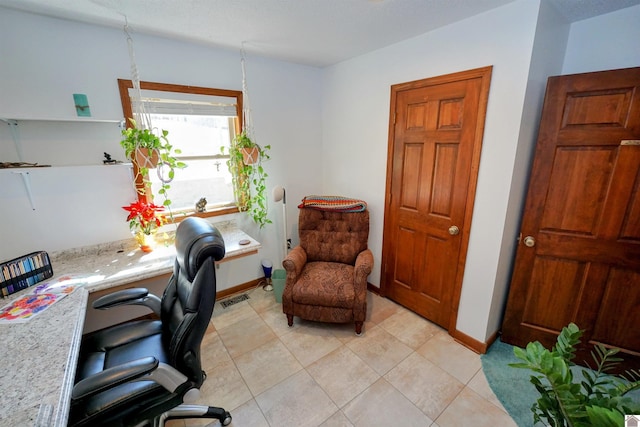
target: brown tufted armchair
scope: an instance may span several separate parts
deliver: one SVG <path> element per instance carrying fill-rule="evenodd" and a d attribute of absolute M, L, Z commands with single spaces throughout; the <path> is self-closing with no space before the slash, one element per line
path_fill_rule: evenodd
<path fill-rule="evenodd" d="M 284 312 L 287 316 L 289 326 L 293 326 L 293 317 L 297 316 L 306 320 L 339 323 L 355 322 L 355 333 L 360 335 L 366 315 L 366 302 L 367 278 L 373 268 L 373 254 L 367 247 L 369 228 L 369 212 L 340 212 L 301 208 L 299 214 L 299 231 L 300 245 L 294 248 L 282 262 L 286 272 L 286 281 L 282 299 Z"/>

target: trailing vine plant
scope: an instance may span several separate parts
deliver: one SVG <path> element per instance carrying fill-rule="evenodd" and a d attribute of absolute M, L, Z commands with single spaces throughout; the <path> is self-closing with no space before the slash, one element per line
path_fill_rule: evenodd
<path fill-rule="evenodd" d="M 229 148 L 229 157 L 227 164 L 232 176 L 232 182 L 237 206 L 240 211 L 247 212 L 254 222 L 261 228 L 273 222 L 267 216 L 266 178 L 269 177 L 262 164 L 263 161 L 270 159 L 268 152 L 270 145 L 262 147 L 254 143 L 244 130 L 234 138 Z M 259 151 L 256 163 L 245 163 L 243 152 L 247 148 L 255 148 Z M 221 150 L 224 155 L 225 147 L 222 146 Z"/>
<path fill-rule="evenodd" d="M 169 198 L 170 182 L 175 178 L 175 169 L 181 169 L 186 167 L 185 163 L 178 160 L 174 155 L 182 153 L 179 149 L 175 149 L 168 139 L 168 130 L 162 130 L 158 132 L 145 128 L 139 128 L 134 120 L 129 118 L 130 127 L 122 130 L 122 139 L 120 143 L 124 150 L 126 156 L 136 163 L 139 176 L 143 183 L 143 189 L 137 188 L 137 192 L 142 195 L 151 195 L 152 199 L 151 182 L 149 178 L 150 169 L 157 168 L 157 172 L 161 183 L 158 193 L 164 197 L 163 206 L 170 209 L 171 201 Z M 151 156 L 155 150 L 157 153 L 157 165 L 148 160 L 136 160 L 135 152 L 140 149 L 145 154 Z"/>
<path fill-rule="evenodd" d="M 182 153 L 179 149 L 175 149 L 167 138 L 168 130 L 157 131 L 151 124 L 151 117 L 145 110 L 140 85 L 140 80 L 135 58 L 133 39 L 129 31 L 128 21 L 125 15 L 125 23 L 124 30 L 128 46 L 131 68 L 131 81 L 138 100 L 135 105 L 135 115 L 141 122 L 140 126 L 133 118 L 129 117 L 127 125 L 122 131 L 122 139 L 119 144 L 124 148 L 126 157 L 131 159 L 137 165 L 137 175 L 134 180 L 134 185 L 141 200 L 153 202 L 153 194 L 149 177 L 149 169 L 155 168 L 161 184 L 158 193 L 163 196 L 164 200 L 162 205 L 169 210 L 169 217 L 173 223 L 173 214 L 171 210 L 171 201 L 168 194 L 170 183 L 174 178 L 176 169 L 186 168 L 186 164 L 177 160 L 175 155 Z M 136 160 L 134 154 L 138 150 L 146 151 L 149 155 L 156 151 L 158 159 L 150 164 L 147 160 Z M 143 184 L 142 188 L 138 188 L 136 183 L 139 179 Z"/>
<path fill-rule="evenodd" d="M 229 148 L 229 157 L 227 165 L 232 176 L 232 182 L 237 206 L 240 211 L 247 212 L 254 222 L 261 228 L 273 222 L 268 218 L 266 187 L 266 179 L 268 175 L 263 166 L 262 161 L 270 159 L 269 152 L 271 145 L 260 146 L 253 141 L 253 129 L 247 84 L 246 79 L 245 59 L 244 48 L 241 53 L 243 106 L 243 129 L 232 141 Z M 257 156 L 250 161 L 245 160 L 243 151 L 249 149 L 257 149 Z M 225 153 L 225 147 L 221 147 L 221 153 Z"/>

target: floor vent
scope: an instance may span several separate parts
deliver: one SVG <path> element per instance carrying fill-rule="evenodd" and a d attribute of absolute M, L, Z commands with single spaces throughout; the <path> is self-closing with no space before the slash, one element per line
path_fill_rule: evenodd
<path fill-rule="evenodd" d="M 243 294 L 233 297 L 229 298 L 220 302 L 220 304 L 223 308 L 227 308 L 239 302 L 244 301 L 249 299 L 249 297 L 247 294 Z"/>

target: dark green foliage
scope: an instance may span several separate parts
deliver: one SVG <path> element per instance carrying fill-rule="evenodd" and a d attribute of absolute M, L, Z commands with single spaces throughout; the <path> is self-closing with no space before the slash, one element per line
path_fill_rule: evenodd
<path fill-rule="evenodd" d="M 571 368 L 582 333 L 576 325 L 571 323 L 561 331 L 553 348 L 549 351 L 538 342 L 529 343 L 525 349 L 514 347 L 514 355 L 524 363 L 509 364 L 512 367 L 532 370 L 535 374 L 529 379 L 541 396 L 531 408 L 535 424 L 539 422 L 554 427 L 585 427 L 589 426 L 606 427 L 615 427 L 624 425 L 624 414 L 640 414 L 640 406 L 625 394 L 640 387 L 640 373 L 634 370 L 628 371 L 621 377 L 606 374 L 621 361 L 620 357 L 615 357 L 619 349 L 604 347 L 598 343 L 591 355 L 595 364 L 594 370 L 582 369 L 583 380 L 577 383 Z"/>

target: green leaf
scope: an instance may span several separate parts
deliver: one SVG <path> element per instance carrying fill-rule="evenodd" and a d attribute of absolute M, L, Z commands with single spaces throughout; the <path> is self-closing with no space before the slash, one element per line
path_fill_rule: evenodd
<path fill-rule="evenodd" d="M 615 410 L 604 408 L 591 406 L 587 406 L 586 409 L 587 416 L 589 420 L 591 425 L 601 427 L 618 427 L 624 425 L 624 415 L 621 413 Z"/>

